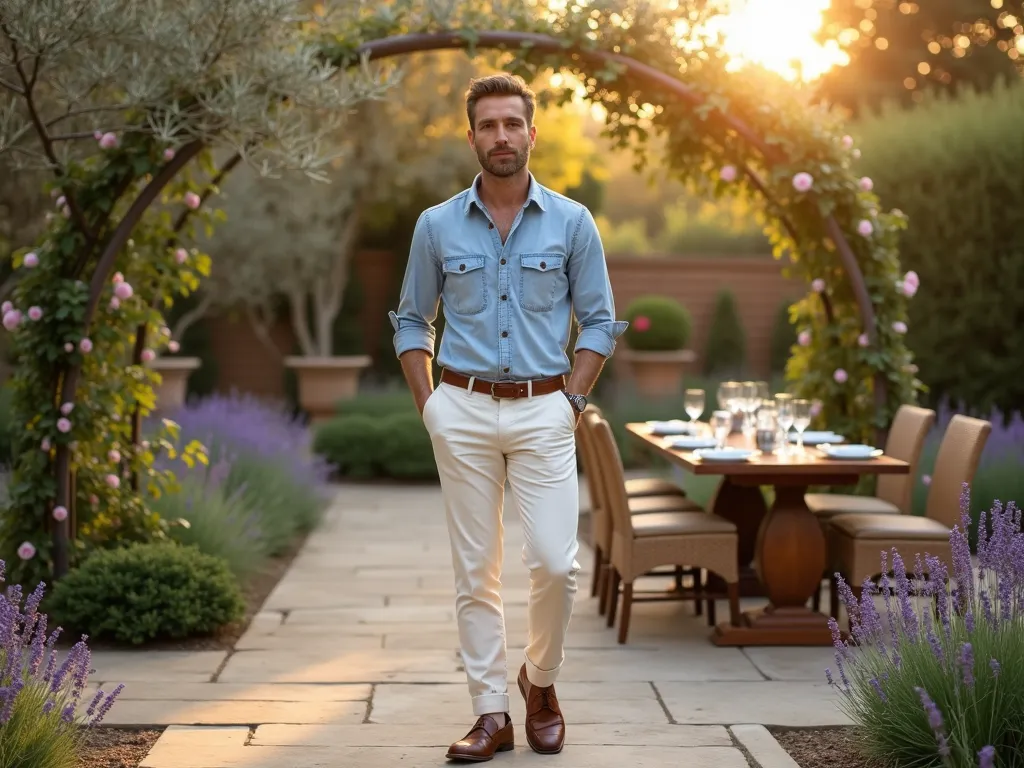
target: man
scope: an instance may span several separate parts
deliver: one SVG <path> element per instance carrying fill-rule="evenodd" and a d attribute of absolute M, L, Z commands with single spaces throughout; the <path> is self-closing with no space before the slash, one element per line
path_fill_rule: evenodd
<path fill-rule="evenodd" d="M 563 644 L 577 588 L 578 485 L 574 433 L 589 394 L 626 323 L 615 321 L 613 298 L 599 233 L 588 209 L 538 184 L 526 166 L 536 138 L 534 95 L 520 78 L 497 75 L 474 80 L 467 93 L 468 140 L 483 169 L 469 189 L 420 215 L 414 233 L 398 311 L 389 313 L 395 332 L 394 342 L 405 376 L 431 438 L 440 477 L 453 556 L 459 635 L 476 725 L 447 752 L 450 759 L 482 762 L 514 747 L 513 727 L 510 721 L 503 608 L 499 592 L 502 558 L 502 510 L 506 478 L 519 508 L 526 540 L 522 559 L 530 571 L 529 638 L 517 684 L 526 700 L 526 736 L 533 750 L 550 755 L 561 751 L 566 730 L 553 687 L 563 660 Z M 432 363 L 438 302 L 443 300 L 446 324 L 437 358 L 443 374 L 433 390 Z M 572 370 L 566 352 L 573 314 L 581 325 Z"/>

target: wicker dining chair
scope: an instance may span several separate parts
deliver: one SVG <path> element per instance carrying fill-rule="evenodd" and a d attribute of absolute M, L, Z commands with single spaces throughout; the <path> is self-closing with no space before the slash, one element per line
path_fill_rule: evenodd
<path fill-rule="evenodd" d="M 939 447 L 927 499 L 925 515 L 859 514 L 843 514 L 832 519 L 828 527 L 828 556 L 834 573 L 839 573 L 859 600 L 863 581 L 880 577 L 881 554 L 896 549 L 905 563 L 914 564 L 917 555 L 929 554 L 938 558 L 951 568 L 950 530 L 959 523 L 961 490 L 965 484 L 972 484 L 984 448 L 992 429 L 991 422 L 955 414 L 946 430 Z M 830 614 L 838 619 L 839 607 L 836 580 L 833 575 L 830 605 Z"/>
<path fill-rule="evenodd" d="M 911 510 L 913 485 L 927 436 L 936 420 L 936 414 L 934 410 L 908 405 L 901 405 L 894 417 L 884 449 L 886 455 L 909 464 L 909 473 L 904 475 L 882 475 L 877 478 L 876 491 L 873 496 L 847 494 L 815 493 L 805 494 L 805 503 L 819 521 L 827 541 L 829 522 L 841 514 L 909 514 Z M 820 611 L 822 583 L 819 584 L 812 601 L 813 610 Z M 823 575 L 823 582 L 831 580 L 831 573 L 827 570 Z"/>
<path fill-rule="evenodd" d="M 633 602 L 691 599 L 700 600 L 728 599 L 731 619 L 733 626 L 740 623 L 739 595 L 738 532 L 734 524 L 716 515 L 703 511 L 677 511 L 636 515 L 631 513 L 629 500 L 625 492 L 624 468 L 608 421 L 599 418 L 593 429 L 594 442 L 610 515 L 614 520 L 610 553 L 608 627 L 614 626 L 621 584 L 622 608 L 617 641 L 623 645 L 627 640 Z M 676 566 L 685 564 L 703 568 L 720 576 L 727 583 L 724 593 L 711 592 L 701 581 L 695 582 L 693 588 L 676 593 L 643 593 L 634 590 L 634 581 L 660 566 Z"/>
<path fill-rule="evenodd" d="M 598 596 L 599 615 L 604 615 L 607 608 L 608 560 L 612 538 L 613 521 L 607 511 L 606 495 L 601 480 L 601 466 L 595 453 L 593 430 L 595 423 L 603 418 L 598 409 L 588 406 L 583 415 L 577 433 L 577 443 L 590 498 L 591 532 L 591 545 L 594 550 L 594 570 L 591 587 L 591 596 Z M 636 478 L 625 481 L 625 487 L 632 515 L 676 511 L 703 511 L 701 505 L 686 496 L 682 488 L 659 478 Z M 650 575 L 671 575 L 675 577 L 676 589 L 681 589 L 684 577 L 699 578 L 699 573 L 680 567 L 669 573 L 655 573 Z M 655 488 L 664 492 L 654 493 Z"/>

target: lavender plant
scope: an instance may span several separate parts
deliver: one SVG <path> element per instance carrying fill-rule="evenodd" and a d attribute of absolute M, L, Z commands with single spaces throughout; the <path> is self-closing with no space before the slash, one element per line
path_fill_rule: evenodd
<path fill-rule="evenodd" d="M 863 755 L 891 768 L 938 766 L 945 768 L 1017 768 L 1024 765 L 1024 542 L 1020 509 L 1013 503 L 995 503 L 990 511 L 979 516 L 977 558 L 972 562 L 970 546 L 970 488 L 965 484 L 961 497 L 961 521 L 951 532 L 952 575 L 946 564 L 933 555 L 915 556 L 914 579 L 909 578 L 906 564 L 897 550 L 882 555 L 880 583 L 865 580 L 859 601 L 841 577 L 838 586 L 850 619 L 850 638 L 843 641 L 836 620 L 830 619 L 835 648 L 836 672 L 825 670 L 828 681 L 840 692 L 840 706 L 860 728 Z M 875 598 L 880 594 L 884 603 L 884 617 Z"/>
<path fill-rule="evenodd" d="M 89 702 L 82 717 L 80 707 L 91 669 L 91 655 L 84 636 L 72 648 L 60 664 L 54 647 L 61 633 L 60 627 L 48 634 L 47 615 L 38 611 L 46 588 L 42 581 L 23 602 L 21 585 L 11 585 L 0 599 L 0 768 L 74 768 L 78 761 L 77 753 L 86 729 L 99 724 L 108 712 L 124 686 L 120 684 L 109 693 L 99 689 Z M 0 583 L 5 582 L 5 563 L 0 559 Z"/>

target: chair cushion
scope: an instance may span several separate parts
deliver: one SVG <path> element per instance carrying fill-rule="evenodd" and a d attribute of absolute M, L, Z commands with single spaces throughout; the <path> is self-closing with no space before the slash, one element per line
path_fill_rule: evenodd
<path fill-rule="evenodd" d="M 805 502 L 809 508 L 816 516 L 830 518 L 835 515 L 855 513 L 880 514 L 900 514 L 900 510 L 894 505 L 876 497 L 839 494 L 818 493 L 810 494 L 805 494 Z"/>
<path fill-rule="evenodd" d="M 704 512 L 665 512 L 639 516 L 632 518 L 634 533 L 637 538 L 658 536 L 711 534 L 718 533 L 734 533 L 738 530 L 734 524 L 718 516 Z"/>
<path fill-rule="evenodd" d="M 629 508 L 632 515 L 656 513 L 661 512 L 680 512 L 687 511 L 703 513 L 703 508 L 696 502 L 686 497 L 676 496 L 648 496 L 629 499 Z"/>
<path fill-rule="evenodd" d="M 625 480 L 626 495 L 631 497 L 672 495 L 685 496 L 685 491 L 673 482 L 661 478 L 651 477 L 645 477 Z"/>
<path fill-rule="evenodd" d="M 942 524 L 929 518 L 913 515 L 863 514 L 843 514 L 830 520 L 829 526 L 843 535 L 856 539 L 885 540 L 926 540 L 947 541 L 951 531 Z"/>

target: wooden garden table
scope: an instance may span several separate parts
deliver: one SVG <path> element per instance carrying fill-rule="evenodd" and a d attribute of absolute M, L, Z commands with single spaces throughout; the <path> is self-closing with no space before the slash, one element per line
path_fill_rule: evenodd
<path fill-rule="evenodd" d="M 717 475 L 723 478 L 707 510 L 736 524 L 739 535 L 738 554 L 741 577 L 745 573 L 748 583 L 745 595 L 759 592 L 769 597 L 768 607 L 744 612 L 739 628 L 726 622 L 716 625 L 712 641 L 719 646 L 832 645 L 827 615 L 810 610 L 807 604 L 818 587 L 826 566 L 826 541 L 820 525 L 803 498 L 810 485 L 839 486 L 856 484 L 860 475 L 909 474 L 908 463 L 885 456 L 864 460 L 830 459 L 809 445 L 798 455 L 794 446 L 789 457 L 758 453 L 746 462 L 702 462 L 691 450 L 670 448 L 668 444 L 674 436 L 653 435 L 647 423 L 628 423 L 626 431 L 671 462 L 698 476 Z M 726 440 L 729 447 L 752 448 L 752 441 L 740 434 L 733 434 Z M 771 509 L 767 508 L 759 486 L 772 485 L 776 493 Z M 762 590 L 750 591 L 749 579 L 759 580 Z"/>

